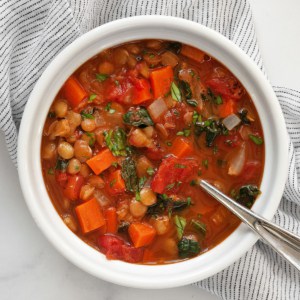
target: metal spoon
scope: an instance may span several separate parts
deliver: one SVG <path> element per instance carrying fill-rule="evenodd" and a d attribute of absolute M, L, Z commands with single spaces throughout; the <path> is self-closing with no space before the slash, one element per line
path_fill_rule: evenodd
<path fill-rule="evenodd" d="M 213 197 L 221 203 L 228 209 L 238 217 L 252 229 L 255 233 L 259 235 L 261 239 L 271 246 L 277 253 L 283 257 L 288 261 L 300 271 L 300 237 L 286 230 L 263 218 L 252 211 L 246 208 L 235 201 L 221 192 L 216 188 L 207 182 L 203 180 L 199 180 L 199 185 L 207 192 Z"/>

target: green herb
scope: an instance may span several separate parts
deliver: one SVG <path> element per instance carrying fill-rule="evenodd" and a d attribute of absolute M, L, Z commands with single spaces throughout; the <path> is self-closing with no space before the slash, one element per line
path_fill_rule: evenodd
<path fill-rule="evenodd" d="M 191 179 L 190 186 L 196 186 L 197 185 L 197 181 L 193 179 L 192 181 Z"/>
<path fill-rule="evenodd" d="M 215 98 L 215 102 L 218 106 L 219 105 L 223 104 L 223 101 L 221 96 L 219 95 Z"/>
<path fill-rule="evenodd" d="M 167 189 L 168 191 L 172 189 L 173 187 L 174 189 L 175 183 L 170 183 L 172 184 L 168 184 L 166 187 L 166 191 Z"/>
<path fill-rule="evenodd" d="M 192 118 L 193 120 L 193 124 L 196 124 L 196 122 L 202 122 L 202 118 L 200 114 L 199 114 L 195 111 L 194 110 Z"/>
<path fill-rule="evenodd" d="M 111 114 L 115 113 L 116 110 L 111 108 L 112 103 L 110 102 L 108 103 L 107 104 L 104 109 L 105 109 L 105 111 L 109 112 Z"/>
<path fill-rule="evenodd" d="M 104 108 L 105 111 L 109 111 L 111 108 L 112 103 L 110 102 L 108 102 L 106 106 Z"/>
<path fill-rule="evenodd" d="M 151 167 L 149 167 L 149 169 L 148 167 L 146 171 L 149 176 L 155 175 L 154 174 L 155 172 L 153 168 Z"/>
<path fill-rule="evenodd" d="M 185 129 L 182 131 L 180 131 L 175 134 L 178 136 L 183 136 L 188 137 L 190 135 L 191 131 L 190 129 Z"/>
<path fill-rule="evenodd" d="M 127 157 L 127 158 L 123 160 L 122 164 L 121 175 L 125 182 L 126 189 L 131 192 L 137 192 L 139 189 L 139 180 L 137 174 L 135 162 L 131 157 Z"/>
<path fill-rule="evenodd" d="M 178 42 L 171 42 L 167 45 L 167 49 L 175 53 L 175 54 L 179 54 L 181 50 L 182 46 L 182 44 Z"/>
<path fill-rule="evenodd" d="M 67 168 L 69 161 L 67 160 L 63 160 L 65 159 L 58 158 L 56 162 L 56 163 L 55 169 L 57 170 L 61 170 L 59 171 L 65 172 Z"/>
<path fill-rule="evenodd" d="M 115 80 L 114 82 L 116 86 L 119 86 L 120 84 L 118 80 Z"/>
<path fill-rule="evenodd" d="M 235 198 L 237 202 L 249 208 L 251 207 L 254 202 L 254 201 L 259 194 L 261 193 L 257 186 L 253 185 L 245 185 L 240 188 Z"/>
<path fill-rule="evenodd" d="M 190 136 L 191 132 L 191 130 L 189 129 L 185 129 L 184 132 L 184 136 Z"/>
<path fill-rule="evenodd" d="M 188 71 L 191 76 L 194 77 L 195 76 L 195 72 L 194 71 L 190 69 L 189 71 Z"/>
<path fill-rule="evenodd" d="M 154 124 L 148 112 L 145 108 L 139 107 L 133 107 L 124 115 L 123 116 L 123 120 L 125 124 L 137 127 L 141 127 L 141 128 L 154 125 Z"/>
<path fill-rule="evenodd" d="M 176 82 L 172 82 L 171 87 L 171 95 L 174 100 L 178 102 L 181 102 L 181 93 L 179 89 L 175 83 Z"/>
<path fill-rule="evenodd" d="M 202 100 L 205 101 L 207 101 L 208 100 L 206 95 L 202 93 L 200 95 Z"/>
<path fill-rule="evenodd" d="M 182 183 L 182 181 L 178 181 L 176 184 L 176 187 L 179 187 Z"/>
<path fill-rule="evenodd" d="M 200 247 L 198 242 L 192 239 L 185 237 L 178 242 L 179 257 L 184 258 L 191 257 L 197 255 L 200 251 Z"/>
<path fill-rule="evenodd" d="M 115 185 L 116 181 L 116 179 L 113 179 L 110 183 L 110 187 L 113 187 Z"/>
<path fill-rule="evenodd" d="M 192 94 L 191 88 L 188 82 L 182 80 L 179 82 L 180 88 L 181 90 L 183 95 L 186 100 L 191 99 L 192 99 L 193 95 Z"/>
<path fill-rule="evenodd" d="M 121 128 L 117 127 L 116 129 L 107 131 L 104 132 L 105 141 L 108 148 L 110 149 L 114 156 L 126 156 L 129 149 L 128 150 L 126 135 L 125 131 Z"/>
<path fill-rule="evenodd" d="M 169 199 L 167 195 L 166 194 L 162 194 L 161 197 L 165 200 Z"/>
<path fill-rule="evenodd" d="M 140 192 L 144 185 L 147 179 L 146 177 L 142 177 L 140 178 L 139 179 L 138 184 L 138 188 L 136 192 L 135 193 L 135 199 L 138 201 L 142 200 L 141 199 L 141 197 Z"/>
<path fill-rule="evenodd" d="M 86 114 L 83 110 L 80 114 L 81 114 L 82 119 L 94 119 L 94 118 L 93 114 L 87 113 Z"/>
<path fill-rule="evenodd" d="M 217 105 L 221 105 L 223 102 L 223 100 L 221 96 L 219 94 L 218 96 L 214 95 L 211 89 L 209 87 L 207 90 L 207 94 L 203 94 L 203 93 L 200 95 L 203 101 L 210 101 L 215 104 Z"/>
<path fill-rule="evenodd" d="M 208 119 L 203 122 L 196 122 L 195 125 L 195 131 L 194 131 L 196 136 L 199 136 L 203 133 L 205 133 L 206 146 L 208 147 L 212 147 L 215 140 L 217 136 L 222 135 L 228 135 L 228 131 L 221 121 L 219 120 Z"/>
<path fill-rule="evenodd" d="M 110 165 L 116 168 L 118 167 L 118 163 L 116 162 L 114 162 Z"/>
<path fill-rule="evenodd" d="M 248 115 L 247 117 L 248 112 L 247 110 L 243 108 L 244 109 L 241 109 L 238 113 L 239 116 L 241 120 L 242 124 L 249 125 L 251 124 L 251 122 L 248 117 Z"/>
<path fill-rule="evenodd" d="M 174 222 L 176 226 L 177 231 L 177 235 L 179 240 L 182 239 L 184 231 L 185 228 L 187 223 L 185 218 L 177 215 L 175 215 L 174 218 Z"/>
<path fill-rule="evenodd" d="M 213 154 L 217 154 L 218 152 L 218 146 L 216 145 L 214 145 L 213 150 Z"/>
<path fill-rule="evenodd" d="M 191 225 L 198 231 L 205 235 L 206 233 L 206 224 L 204 224 L 204 223 L 197 220 L 192 219 L 191 221 Z"/>
<path fill-rule="evenodd" d="M 174 112 L 173 113 L 174 115 L 179 117 L 180 115 L 180 114 L 176 109 L 172 111 Z"/>
<path fill-rule="evenodd" d="M 202 171 L 200 169 L 197 173 L 198 176 L 201 176 L 202 175 Z"/>
<path fill-rule="evenodd" d="M 141 198 L 140 191 L 136 191 L 135 194 L 135 200 L 137 201 L 141 201 Z"/>
<path fill-rule="evenodd" d="M 91 102 L 93 102 L 93 100 L 98 96 L 96 94 L 92 94 L 93 95 L 90 95 L 88 100 L 89 104 Z"/>
<path fill-rule="evenodd" d="M 89 138 L 89 146 L 92 146 L 90 147 L 94 146 L 95 142 L 95 134 L 93 133 L 87 132 L 85 133 Z"/>
<path fill-rule="evenodd" d="M 152 53 L 150 54 L 149 55 L 150 58 L 154 58 L 155 56 L 156 55 Z"/>
<path fill-rule="evenodd" d="M 49 112 L 48 114 L 48 118 L 55 118 L 56 116 L 55 112 Z"/>
<path fill-rule="evenodd" d="M 172 142 L 168 141 L 167 140 L 166 145 L 170 147 L 171 145 L 172 147 Z"/>
<path fill-rule="evenodd" d="M 229 146 L 232 146 L 233 142 L 232 140 L 228 139 L 227 140 L 226 139 L 224 143 Z"/>
<path fill-rule="evenodd" d="M 208 100 L 210 100 L 214 101 L 216 97 L 215 96 L 209 87 L 207 90 L 207 96 Z"/>
<path fill-rule="evenodd" d="M 180 164 L 175 164 L 175 168 L 183 169 L 186 168 L 186 165 Z"/>
<path fill-rule="evenodd" d="M 202 164 L 207 170 L 208 168 L 208 159 L 204 159 L 206 160 L 202 160 Z"/>
<path fill-rule="evenodd" d="M 166 212 L 171 213 L 174 211 L 178 211 L 187 208 L 189 205 L 188 200 L 175 200 L 171 197 L 169 197 L 165 194 L 158 194 L 157 197 L 157 202 L 153 205 L 148 207 L 147 212 L 147 214 L 154 215 L 158 215 L 163 214 Z"/>
<path fill-rule="evenodd" d="M 187 197 L 187 206 L 190 206 L 192 202 L 192 201 L 191 197 Z"/>
<path fill-rule="evenodd" d="M 230 192 L 230 197 L 232 198 L 236 198 L 237 194 L 236 190 L 234 189 L 233 188 Z"/>
<path fill-rule="evenodd" d="M 104 74 L 96 74 L 96 79 L 101 82 L 105 81 L 109 76 L 110 75 Z"/>
<path fill-rule="evenodd" d="M 257 145 L 261 145 L 263 144 L 263 140 L 262 137 L 257 136 L 252 134 L 249 134 L 249 138 Z"/>
<path fill-rule="evenodd" d="M 135 198 L 137 201 L 141 201 L 141 194 L 140 192 L 144 185 L 147 179 L 148 178 L 144 176 L 139 179 L 138 189 L 135 193 Z"/>
<path fill-rule="evenodd" d="M 54 171 L 52 167 L 51 166 L 48 170 L 47 174 L 52 175 L 54 175 Z"/>
<path fill-rule="evenodd" d="M 190 105 L 194 107 L 198 106 L 198 101 L 194 99 L 187 99 L 186 102 Z"/>
<path fill-rule="evenodd" d="M 147 180 L 147 177 L 143 176 L 144 177 L 139 178 L 139 184 L 138 182 L 139 190 L 141 190 L 142 189 L 144 185 Z"/>

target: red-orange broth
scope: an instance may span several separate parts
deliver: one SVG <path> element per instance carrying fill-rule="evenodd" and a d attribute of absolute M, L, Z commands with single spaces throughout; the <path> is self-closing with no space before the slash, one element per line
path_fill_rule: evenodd
<path fill-rule="evenodd" d="M 56 96 L 44 125 L 41 152 L 42 169 L 45 183 L 50 197 L 57 211 L 67 226 L 86 243 L 105 254 L 108 259 L 117 259 L 133 263 L 160 264 L 175 262 L 196 256 L 212 248 L 226 238 L 239 224 L 238 219 L 198 187 L 196 182 L 201 178 L 207 180 L 240 203 L 250 208 L 258 194 L 264 166 L 264 151 L 262 126 L 252 100 L 243 86 L 225 66 L 203 51 L 177 42 L 157 40 L 143 40 L 125 44 L 103 51 L 85 63 L 72 74 Z"/>

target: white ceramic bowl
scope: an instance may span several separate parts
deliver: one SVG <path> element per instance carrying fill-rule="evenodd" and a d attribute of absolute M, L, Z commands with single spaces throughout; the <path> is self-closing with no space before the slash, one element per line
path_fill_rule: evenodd
<path fill-rule="evenodd" d="M 154 266 L 130 264 L 120 261 L 110 261 L 102 254 L 86 244 L 67 228 L 57 213 L 50 200 L 45 187 L 41 170 L 40 153 L 42 130 L 50 105 L 66 79 L 82 64 L 96 54 L 107 48 L 130 41 L 151 38 L 173 40 L 192 45 L 205 51 L 226 65 L 242 83 L 248 91 L 252 98 L 258 111 L 263 127 L 266 151 L 265 168 L 261 188 L 262 194 L 253 206 L 253 210 L 268 219 L 272 218 L 279 204 L 286 180 L 288 164 L 288 140 L 283 116 L 276 97 L 270 85 L 259 69 L 246 54 L 226 38 L 216 32 L 196 23 L 178 18 L 159 16 L 142 16 L 123 19 L 109 23 L 95 29 L 83 35 L 66 48 L 52 61 L 36 84 L 26 106 L 22 121 L 19 135 L 18 156 L 19 176 L 23 193 L 30 211 L 38 226 L 55 247 L 68 259 L 82 269 L 102 279 L 118 284 L 131 287 L 148 288 L 164 288 L 185 285 L 208 277 L 222 270 L 237 260 L 257 241 L 257 237 L 242 224 L 227 238 L 213 249 L 195 258 L 180 263 Z"/>

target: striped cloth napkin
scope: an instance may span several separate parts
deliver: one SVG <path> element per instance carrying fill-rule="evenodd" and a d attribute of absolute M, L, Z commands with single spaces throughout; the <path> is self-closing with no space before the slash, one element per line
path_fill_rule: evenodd
<path fill-rule="evenodd" d="M 137 15 L 152 14 L 171 15 L 195 21 L 216 30 L 231 40 L 246 52 L 263 71 L 263 64 L 257 43 L 249 3 L 245 0 L 101 0 L 1 0 L 0 9 L 0 126 L 6 137 L 7 148 L 15 165 L 17 157 L 17 145 L 18 129 L 26 102 L 35 83 L 51 60 L 66 46 L 79 36 L 97 26 L 116 19 Z M 205 289 L 217 295 L 223 299 L 300 299 L 300 274 L 262 242 L 257 242 L 255 246 L 241 259 L 223 271 L 205 280 L 196 283 L 197 286 Z M 277 96 L 285 116 L 288 131 L 290 135 L 289 148 L 289 174 L 283 198 L 274 220 L 279 225 L 300 235 L 300 191 L 299 187 L 300 165 L 300 92 L 286 88 L 274 87 Z"/>

